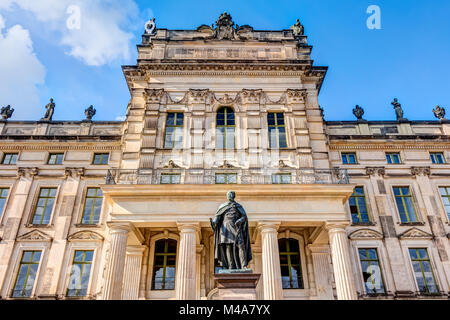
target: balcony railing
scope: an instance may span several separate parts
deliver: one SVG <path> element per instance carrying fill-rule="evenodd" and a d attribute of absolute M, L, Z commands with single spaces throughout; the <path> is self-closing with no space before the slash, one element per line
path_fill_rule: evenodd
<path fill-rule="evenodd" d="M 132 184 L 137 185 L 174 184 L 217 184 L 216 176 L 225 175 L 232 178 L 230 180 L 238 184 L 276 184 L 276 181 L 282 181 L 288 184 L 349 184 L 349 176 L 347 170 L 338 168 L 330 170 L 304 169 L 239 169 L 235 170 L 231 169 L 186 169 L 178 168 L 174 169 L 143 169 L 135 170 L 109 169 L 106 178 L 106 184 Z M 283 176 L 279 179 L 274 179 L 274 176 Z"/>

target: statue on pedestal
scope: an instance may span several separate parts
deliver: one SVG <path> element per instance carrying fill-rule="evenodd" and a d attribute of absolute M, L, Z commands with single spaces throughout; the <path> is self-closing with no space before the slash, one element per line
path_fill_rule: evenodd
<path fill-rule="evenodd" d="M 242 206 L 238 203 L 234 201 L 235 195 L 234 190 L 227 193 L 228 202 L 221 205 L 215 215 L 214 219 L 210 219 L 211 225 L 214 232 L 214 257 L 221 265 L 224 269 L 233 270 L 248 270 L 248 265 L 252 258 L 248 225 L 248 221 L 246 213 Z"/>
<path fill-rule="evenodd" d="M 353 113 L 359 122 L 361 122 L 366 121 L 362 118 L 365 112 L 363 108 L 358 105 L 355 105 L 357 106 L 353 109 Z"/>
<path fill-rule="evenodd" d="M 86 109 L 85 108 L 85 112 L 86 120 L 88 121 L 92 121 L 93 116 L 96 114 L 96 109 L 92 106 L 94 105 L 90 105 L 90 107 Z"/>
<path fill-rule="evenodd" d="M 293 31 L 293 35 L 296 37 L 299 36 L 304 35 L 304 26 L 300 23 L 299 19 L 297 19 L 295 24 L 289 28 Z"/>
<path fill-rule="evenodd" d="M 409 120 L 403 117 L 404 113 L 400 103 L 399 103 L 397 98 L 396 97 L 392 103 L 391 103 L 393 106 L 396 113 L 397 121 L 404 122 Z"/>
<path fill-rule="evenodd" d="M 54 112 L 55 104 L 53 99 L 50 99 L 50 102 L 45 106 L 46 110 L 46 112 L 44 116 L 41 120 L 42 121 L 52 121 L 52 119 Z"/>

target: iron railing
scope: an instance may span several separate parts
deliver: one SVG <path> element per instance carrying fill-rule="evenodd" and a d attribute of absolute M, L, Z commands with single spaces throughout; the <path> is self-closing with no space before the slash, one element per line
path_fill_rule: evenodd
<path fill-rule="evenodd" d="M 168 183 L 193 184 L 217 184 L 216 177 L 221 174 L 224 175 L 235 175 L 232 180 L 239 184 L 275 184 L 274 176 L 279 175 L 285 176 L 281 180 L 288 181 L 289 184 L 349 184 L 349 176 L 346 169 L 337 168 L 329 170 L 307 169 L 202 169 L 189 169 L 177 168 L 175 169 L 143 169 L 135 170 L 113 169 L 108 170 L 106 178 L 106 184 L 123 184 L 150 185 Z M 173 176 L 168 179 L 162 176 Z"/>

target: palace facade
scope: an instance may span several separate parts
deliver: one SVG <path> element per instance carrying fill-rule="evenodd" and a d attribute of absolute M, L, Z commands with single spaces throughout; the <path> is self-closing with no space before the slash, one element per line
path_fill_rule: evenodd
<path fill-rule="evenodd" d="M 157 29 L 153 20 L 147 24 L 136 65 L 122 67 L 131 95 L 125 122 L 92 122 L 92 109 L 86 111 L 87 119 L 83 121 L 52 121 L 54 105 L 48 104 L 46 116 L 40 121 L 10 121 L 11 112 L 3 112 L 0 126 L 0 297 L 7 299 L 216 299 L 217 291 L 213 276 L 221 267 L 214 261 L 212 232 L 209 219 L 226 199 L 226 192 L 232 189 L 248 214 L 253 258 L 250 267 L 262 276 L 256 290 L 260 299 L 448 299 L 450 292 L 450 165 L 450 123 L 445 120 L 443 109 L 436 110 L 439 121 L 407 121 L 398 100 L 393 102 L 398 121 L 364 121 L 362 108 L 355 108 L 356 121 L 326 122 L 317 99 L 328 68 L 314 65 L 310 55 L 312 49 L 299 21 L 291 29 L 276 31 L 258 31 L 247 25 L 237 26 L 225 12 L 213 26 L 203 25 L 195 30 Z"/>

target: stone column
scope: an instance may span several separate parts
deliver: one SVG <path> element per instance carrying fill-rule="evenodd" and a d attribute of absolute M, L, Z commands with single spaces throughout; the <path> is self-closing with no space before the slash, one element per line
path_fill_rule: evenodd
<path fill-rule="evenodd" d="M 325 226 L 329 234 L 329 238 L 336 286 L 338 300 L 357 300 L 357 296 L 355 288 L 352 268 L 349 249 L 349 242 L 345 228 L 347 224 L 330 224 Z"/>
<path fill-rule="evenodd" d="M 316 285 L 317 297 L 320 300 L 333 300 L 333 290 L 332 285 L 330 279 L 330 266 L 328 258 L 329 256 L 329 250 L 327 245 L 308 245 L 308 249 L 311 253 L 312 258 L 315 284 Z"/>
<path fill-rule="evenodd" d="M 105 300 L 119 300 L 121 299 L 126 253 L 127 240 L 128 234 L 132 227 L 130 224 L 120 223 L 113 223 L 109 224 L 108 223 L 110 235 L 110 254 L 105 278 L 103 298 Z"/>
<path fill-rule="evenodd" d="M 179 252 L 177 261 L 176 280 L 175 286 L 176 292 L 176 300 L 195 300 L 197 296 L 196 290 L 197 288 L 197 283 L 196 279 L 197 275 L 197 267 L 196 269 L 197 261 L 196 251 L 197 245 L 197 234 L 200 229 L 198 223 L 179 223 L 178 227 L 180 231 L 180 237 Z"/>
<path fill-rule="evenodd" d="M 140 278 L 142 266 L 142 259 L 144 251 L 146 247 L 144 246 L 128 246 L 126 249 L 126 257 L 124 277 L 122 295 L 122 300 L 139 300 L 139 294 Z"/>
<path fill-rule="evenodd" d="M 261 233 L 262 261 L 263 284 L 264 296 L 264 300 L 283 300 L 283 293 L 281 279 L 281 273 L 277 233 L 278 228 L 280 224 L 278 223 L 272 223 L 260 222 L 257 227 Z"/>

